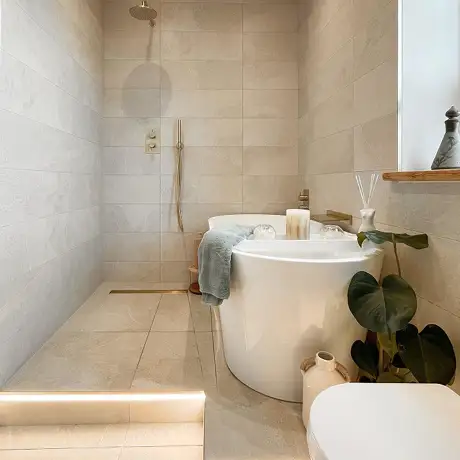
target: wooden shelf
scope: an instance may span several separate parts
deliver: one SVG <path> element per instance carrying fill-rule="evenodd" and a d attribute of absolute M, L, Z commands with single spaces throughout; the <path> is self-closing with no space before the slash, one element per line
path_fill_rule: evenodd
<path fill-rule="evenodd" d="M 460 181 L 460 169 L 446 169 L 442 170 L 413 171 L 388 172 L 382 175 L 384 181 L 411 182 L 453 182 Z"/>

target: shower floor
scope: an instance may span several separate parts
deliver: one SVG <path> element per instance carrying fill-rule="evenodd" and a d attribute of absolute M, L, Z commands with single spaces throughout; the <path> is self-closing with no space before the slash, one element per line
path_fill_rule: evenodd
<path fill-rule="evenodd" d="M 126 286 L 104 283 L 83 305 L 8 382 L 5 391 L 57 391 L 61 390 L 94 391 L 157 390 L 204 390 L 207 396 L 206 409 L 205 459 L 271 458 L 308 459 L 304 428 L 301 419 L 301 406 L 274 400 L 251 390 L 236 379 L 227 368 L 222 349 L 220 330 L 216 312 L 201 304 L 200 297 L 184 293 L 153 294 L 149 293 L 109 293 L 115 289 L 122 289 Z"/>

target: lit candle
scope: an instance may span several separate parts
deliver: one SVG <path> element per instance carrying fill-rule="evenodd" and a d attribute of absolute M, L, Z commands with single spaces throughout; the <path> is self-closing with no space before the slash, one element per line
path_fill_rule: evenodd
<path fill-rule="evenodd" d="M 286 211 L 286 238 L 292 240 L 308 240 L 310 237 L 310 211 L 301 209 L 290 209 Z"/>

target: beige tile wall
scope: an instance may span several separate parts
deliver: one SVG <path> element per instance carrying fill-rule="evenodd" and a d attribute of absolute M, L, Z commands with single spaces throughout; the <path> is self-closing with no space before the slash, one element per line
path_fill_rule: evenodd
<path fill-rule="evenodd" d="M 296 0 L 230 1 L 181 2 L 160 0 L 150 2 L 159 12 L 156 28 L 152 31 L 147 24 L 132 19 L 128 13 L 131 0 L 106 0 L 104 6 L 105 80 L 104 166 L 103 216 L 105 276 L 108 280 L 139 281 L 188 281 L 188 265 L 193 257 L 193 232 L 206 230 L 208 217 L 220 214 L 248 212 L 281 212 L 296 203 L 298 167 L 297 131 L 298 107 L 297 33 L 298 25 L 298 9 Z M 185 144 L 184 160 L 183 207 L 185 235 L 179 233 L 176 221 L 173 189 L 175 130 L 177 118 L 182 118 Z M 146 156 L 142 148 L 145 133 L 154 127 L 158 135 L 158 155 Z"/>
<path fill-rule="evenodd" d="M 299 169 L 303 184 L 310 189 L 313 212 L 323 212 L 326 208 L 352 213 L 358 223 L 361 201 L 355 184 L 354 171 L 362 171 L 368 179 L 370 171 L 396 170 L 398 165 L 397 96 L 397 28 L 398 0 L 305 0 L 299 5 L 301 21 L 299 32 Z M 460 188 L 454 184 L 395 184 L 380 181 L 373 204 L 377 211 L 376 218 L 381 229 L 401 232 L 410 231 L 429 233 L 431 248 L 421 251 L 401 248 L 403 274 L 414 287 L 419 297 L 418 321 L 421 325 L 431 322 L 439 323 L 448 333 L 460 351 L 460 297 L 459 282 L 460 236 L 458 215 L 460 210 Z M 394 270 L 391 252 L 389 250 L 385 270 Z"/>
<path fill-rule="evenodd" d="M 101 282 L 100 191 L 100 156 L 99 131 L 102 112 L 102 24 L 100 2 L 96 0 L 0 0 L 0 296 L 0 387 L 86 299 Z"/>

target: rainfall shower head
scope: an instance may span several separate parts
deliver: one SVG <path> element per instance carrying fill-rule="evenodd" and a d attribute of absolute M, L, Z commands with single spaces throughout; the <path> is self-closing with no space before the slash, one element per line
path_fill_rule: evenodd
<path fill-rule="evenodd" d="M 157 17 L 157 12 L 153 8 L 149 7 L 147 0 L 143 0 L 140 5 L 133 6 L 129 10 L 130 15 L 134 18 L 140 20 L 148 20 L 151 26 L 154 27 L 155 23 L 154 19 Z"/>

